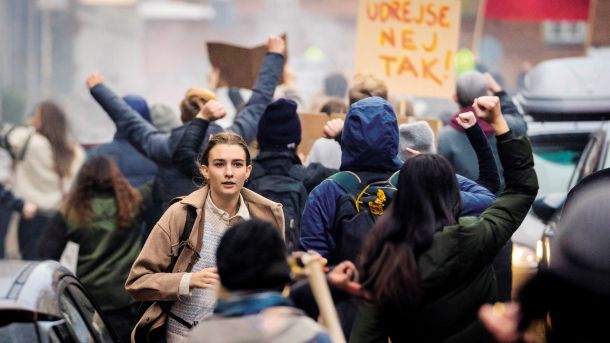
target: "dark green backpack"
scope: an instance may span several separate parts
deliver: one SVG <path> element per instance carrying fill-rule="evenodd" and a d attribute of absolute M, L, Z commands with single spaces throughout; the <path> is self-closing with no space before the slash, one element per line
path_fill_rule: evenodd
<path fill-rule="evenodd" d="M 356 173 L 345 171 L 334 174 L 328 178 L 338 184 L 346 193 L 338 199 L 333 226 L 336 240 L 336 247 L 329 261 L 331 265 L 346 260 L 355 261 L 363 241 L 379 217 L 385 213 L 395 195 L 399 172 L 395 172 L 391 177 L 386 180 L 364 184 Z"/>

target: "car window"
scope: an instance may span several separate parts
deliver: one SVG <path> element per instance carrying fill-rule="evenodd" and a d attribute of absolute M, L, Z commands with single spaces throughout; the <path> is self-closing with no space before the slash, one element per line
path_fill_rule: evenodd
<path fill-rule="evenodd" d="M 6 342 L 35 342 L 39 340 L 37 339 L 35 324 L 31 322 L 21 322 L 7 323 L 3 321 L 0 324 L 0 341 L 4 342 L 6 338 Z"/>
<path fill-rule="evenodd" d="M 582 174 L 580 178 L 581 179 L 591 174 L 597 170 L 598 163 L 600 158 L 601 148 L 602 144 L 600 139 L 596 139 L 589 155 L 583 167 Z"/>
<path fill-rule="evenodd" d="M 589 133 L 552 133 L 550 134 L 539 134 L 530 136 L 530 140 L 532 144 L 534 159 L 534 167 L 538 176 L 539 184 L 539 196 L 556 192 L 565 192 L 569 187 L 571 178 L 581 155 L 589 139 Z"/>
<path fill-rule="evenodd" d="M 606 168 L 610 168 L 610 144 L 606 143 L 606 148 L 605 157 L 603 163 L 604 163 L 603 166 L 604 170 Z"/>
<path fill-rule="evenodd" d="M 534 165 L 539 181 L 539 195 L 543 195 L 556 192 L 565 192 L 568 187 L 571 178 L 575 169 L 575 163 L 573 159 L 578 156 L 578 152 L 572 151 L 557 151 L 559 152 L 547 153 L 538 153 L 534 152 Z"/>
<path fill-rule="evenodd" d="M 68 289 L 86 320 L 90 325 L 94 332 L 96 337 L 102 342 L 112 342 L 113 340 L 108 328 L 104 322 L 100 314 L 87 296 L 78 286 L 71 284 Z"/>
<path fill-rule="evenodd" d="M 59 304 L 60 310 L 65 319 L 72 330 L 74 334 L 76 342 L 84 343 L 95 342 L 90 332 L 84 318 L 82 317 L 73 301 L 70 297 L 65 290 L 59 297 Z"/>
<path fill-rule="evenodd" d="M 601 152 L 603 145 L 603 140 L 601 136 L 603 132 L 596 132 L 591 138 L 589 142 L 586 147 L 582 157 L 578 164 L 577 168 L 571 180 L 570 185 L 570 189 L 576 185 L 580 180 L 596 171 L 599 161 L 601 157 Z"/>
<path fill-rule="evenodd" d="M 48 341 L 52 343 L 57 343 L 62 342 L 67 343 L 76 342 L 68 326 L 67 320 L 64 317 L 55 321 L 47 321 L 39 320 L 37 321 L 38 331 L 41 337 L 48 336 Z"/>

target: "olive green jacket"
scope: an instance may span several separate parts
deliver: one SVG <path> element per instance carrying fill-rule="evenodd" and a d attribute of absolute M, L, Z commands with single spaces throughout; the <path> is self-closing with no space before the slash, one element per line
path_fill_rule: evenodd
<path fill-rule="evenodd" d="M 142 247 L 142 216 L 151 207 L 152 199 L 152 188 L 150 183 L 138 188 L 143 200 L 139 207 L 135 209 L 133 221 L 127 228 L 117 228 L 117 208 L 114 194 L 110 192 L 97 192 L 92 196 L 91 205 L 91 217 L 83 226 L 72 220 L 66 219 L 61 211 L 57 213 L 39 246 L 39 253 L 41 258 L 59 260 L 68 240 L 79 244 L 79 250 L 76 274 L 103 311 L 126 307 L 136 302 L 123 287 L 130 270 Z"/>
<path fill-rule="evenodd" d="M 381 307 L 365 301 L 361 304 L 351 335 L 350 342 L 385 342 L 389 336 L 393 343 L 406 342 L 476 342 L 489 340 L 488 335 L 476 316 L 481 304 L 494 302 L 497 297 L 496 279 L 492 266 L 492 260 L 523 221 L 538 191 L 538 183 L 535 171 L 530 143 L 526 138 L 513 139 L 511 132 L 498 137 L 498 149 L 504 170 L 506 189 L 489 208 L 478 217 L 464 217 L 459 219 L 458 224 L 445 227 L 434 235 L 432 246 L 417 258 L 417 263 L 423 296 L 419 307 L 409 313 L 408 318 L 399 316 L 394 309 Z"/>

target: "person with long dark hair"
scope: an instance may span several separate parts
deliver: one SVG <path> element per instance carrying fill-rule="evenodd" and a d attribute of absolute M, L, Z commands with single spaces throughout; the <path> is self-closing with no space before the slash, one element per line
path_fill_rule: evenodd
<path fill-rule="evenodd" d="M 83 166 L 78 175 L 74 186 L 60 210 L 53 220 L 39 247 L 40 258 L 59 260 L 68 241 L 76 242 L 79 246 L 76 274 L 99 305 L 122 340 L 129 341 L 131 328 L 135 323 L 137 308 L 136 302 L 123 287 L 133 263 L 141 250 L 141 226 L 146 210 L 150 209 L 152 200 L 152 186 L 148 184 L 137 189 L 131 186 L 126 177 L 122 175 L 115 162 L 109 156 L 101 155 L 89 159 Z"/>
<path fill-rule="evenodd" d="M 503 117 L 498 97 L 481 97 L 476 100 L 473 106 L 478 116 L 490 124 L 496 134 L 498 149 L 504 169 L 506 189 L 491 206 L 478 217 L 460 217 L 460 197 L 454 170 L 446 159 L 438 155 L 422 154 L 409 159 L 401 169 L 396 195 L 390 212 L 376 224 L 364 244 L 359 259 L 362 287 L 369 300 L 361 305 L 351 335 L 351 342 L 386 342 L 389 336 L 393 342 L 474 342 L 489 339 L 488 334 L 477 318 L 477 311 L 482 304 L 496 301 L 497 287 L 491 263 L 498 252 L 522 222 L 537 193 L 538 188 L 530 144 L 526 138 L 514 138 Z"/>
<path fill-rule="evenodd" d="M 13 160 L 15 166 L 12 183 L 15 194 L 38 207 L 37 215 L 30 219 L 22 218 L 19 224 L 19 246 L 22 259 L 38 259 L 36 252 L 38 242 L 49 222 L 69 191 L 81 165 L 85 159 L 85 153 L 83 148 L 69 137 L 69 124 L 66 115 L 61 107 L 50 101 L 43 101 L 36 108 L 34 116 L 29 126 L 15 126 L 3 125 L 0 131 L 0 146 L 8 150 Z"/>

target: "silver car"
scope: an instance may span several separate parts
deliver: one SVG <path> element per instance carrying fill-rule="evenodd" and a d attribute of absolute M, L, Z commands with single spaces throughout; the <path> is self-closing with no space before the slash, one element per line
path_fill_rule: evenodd
<path fill-rule="evenodd" d="M 103 317 L 101 312 L 78 279 L 67 269 L 55 261 L 36 262 L 32 261 L 8 260 L 0 260 L 0 340 L 14 342 L 117 342 L 116 337 Z"/>
<path fill-rule="evenodd" d="M 606 121 L 610 116 L 610 59 L 582 57 L 550 60 L 540 63 L 526 76 L 526 86 L 515 97 L 515 102 L 530 119 L 528 123 L 528 134 L 532 143 L 535 165 L 540 185 L 539 193 L 533 209 L 513 236 L 513 294 L 525 280 L 536 272 L 545 250 L 542 238 L 550 220 L 563 203 L 566 194 L 583 176 L 601 168 L 604 164 L 597 164 L 591 168 L 592 162 L 585 164 L 584 160 L 590 160 L 590 151 L 599 139 L 600 130 L 604 130 Z"/>

